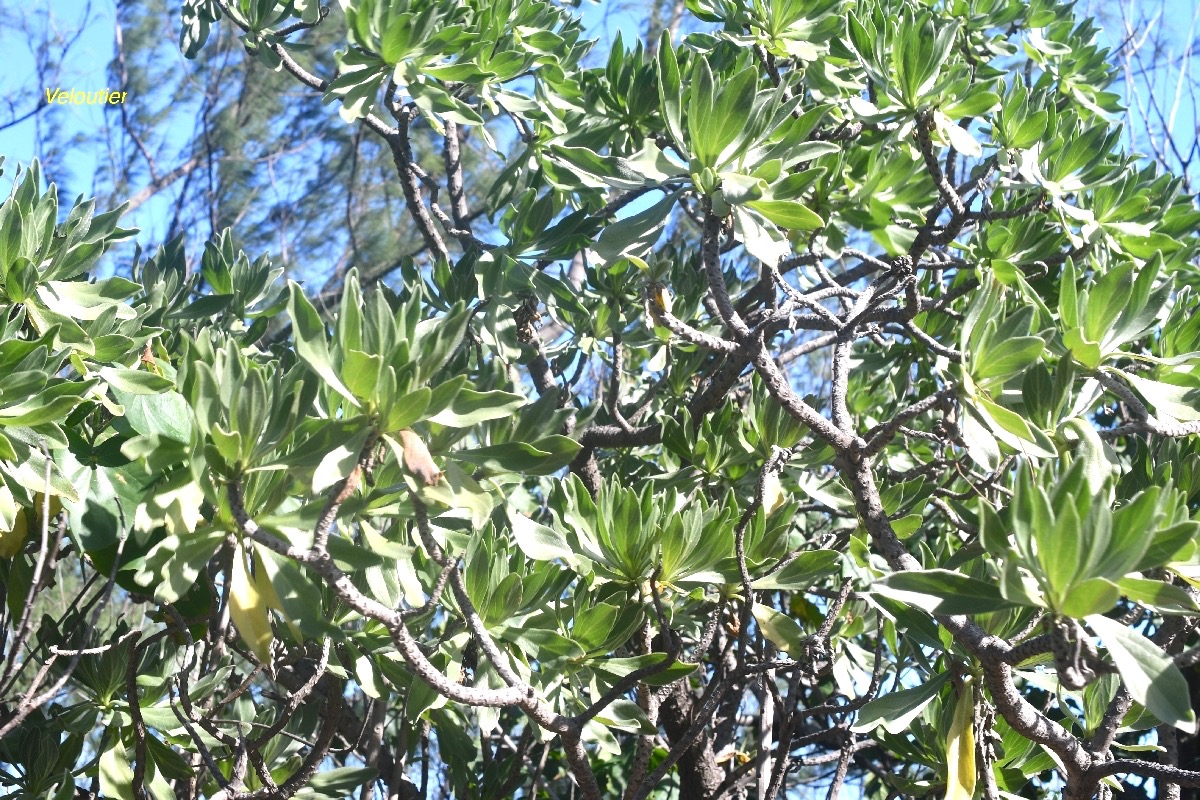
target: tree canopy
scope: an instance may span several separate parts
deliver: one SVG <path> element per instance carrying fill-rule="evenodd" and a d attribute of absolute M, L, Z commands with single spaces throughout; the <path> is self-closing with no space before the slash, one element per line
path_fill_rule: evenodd
<path fill-rule="evenodd" d="M 548 0 L 344 0 L 332 11 L 311 0 L 184 0 L 179 47 L 218 88 L 236 83 L 244 93 L 201 138 L 231 154 L 278 123 L 321 118 L 313 165 L 295 165 L 313 227 L 289 240 L 319 277 L 286 274 L 263 231 L 286 223 L 289 202 L 267 202 L 226 163 L 219 184 L 237 215 L 177 216 L 168 237 L 102 277 L 96 262 L 137 233 L 91 199 L 63 203 L 38 162 L 19 165 L 0 217 L 0 784 L 10 796 L 68 798 L 551 798 L 679 800 L 869 797 L 1169 797 L 1200 787 L 1200 547 L 1200 213 L 1182 178 L 1124 147 L 1112 61 L 1092 22 L 1051 0 L 692 0 L 656 11 L 650 45 L 617 43 L 595 64 L 577 8 Z M 227 63 L 204 59 L 234 35 L 245 56 Z M 347 165 L 361 138 L 375 143 L 370 170 Z"/>

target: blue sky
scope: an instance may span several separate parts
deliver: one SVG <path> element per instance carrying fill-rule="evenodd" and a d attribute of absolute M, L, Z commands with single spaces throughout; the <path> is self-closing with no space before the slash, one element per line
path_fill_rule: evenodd
<path fill-rule="evenodd" d="M 104 2 L 93 5 L 69 0 L 34 0 L 5 12 L 10 15 L 27 17 L 38 27 L 48 24 L 65 33 L 84 28 L 54 86 L 91 90 L 106 88 L 106 66 L 113 57 L 114 11 L 110 3 Z M 0 153 L 11 159 L 27 161 L 41 153 L 37 145 L 40 132 L 48 126 L 64 126 L 71 131 L 94 129 L 105 125 L 100 107 L 64 105 L 46 109 L 33 118 L 0 132 Z M 5 25 L 0 31 L 0 52 L 4 52 L 5 68 L 0 74 L 0 95 L 20 113 L 29 109 L 48 87 L 38 80 L 32 48 L 34 44 Z M 98 153 L 77 152 L 71 157 L 80 191 L 85 189 L 87 176 L 94 173 Z"/>
<path fill-rule="evenodd" d="M 88 91 L 109 88 L 106 76 L 107 67 L 115 52 L 113 35 L 115 16 L 112 0 L 87 3 L 76 0 L 33 0 L 8 13 L 28 16 L 40 24 L 48 19 L 54 28 L 68 33 L 83 28 L 78 42 L 74 45 L 55 86 Z M 40 131 L 49 126 L 64 127 L 71 132 L 101 129 L 107 122 L 100 106 L 57 105 L 18 125 L 0 131 L 0 154 L 17 161 L 26 162 L 42 154 L 38 144 Z M 0 51 L 4 54 L 5 68 L 0 71 L 0 95 L 13 105 L 18 114 L 28 110 L 47 87 L 38 80 L 30 42 L 3 25 L 0 29 Z M 600 3 L 584 0 L 581 9 L 591 37 L 600 39 L 603 47 L 621 33 L 627 42 L 638 35 L 641 20 L 619 9 L 616 3 Z M 98 164 L 107 154 L 79 150 L 71 154 L 69 163 L 73 174 L 63 178 L 80 191 L 87 191 Z M 8 119 L 9 115 L 0 115 L 0 125 Z"/>
<path fill-rule="evenodd" d="M 107 66 L 113 56 L 114 0 L 35 0 L 4 11 L 9 16 L 23 16 L 38 26 L 47 25 L 68 35 L 82 27 L 82 31 L 54 85 L 88 91 L 107 88 Z M 1148 22 L 1147 29 L 1133 32 L 1137 35 L 1163 33 L 1176 55 L 1189 35 L 1195 41 L 1198 0 L 1086 0 L 1078 5 L 1081 13 L 1114 19 L 1124 8 Z M 99 106 L 54 105 L 30 120 L 0 131 L 0 153 L 11 160 L 26 162 L 41 154 L 40 137 L 52 127 L 70 134 L 101 129 L 109 122 Z M 12 25 L 0 25 L 0 52 L 4 53 L 5 67 L 0 73 L 0 95 L 18 114 L 30 108 L 46 88 L 34 72 L 34 59 L 29 39 L 14 32 Z M 583 1 L 581 10 L 591 36 L 602 40 L 597 50 L 602 53 L 620 31 L 627 42 L 637 36 L 643 24 L 640 3 Z M 61 197 L 67 203 L 76 193 L 92 194 L 98 168 L 108 163 L 108 153 L 78 146 L 66 158 L 67 173 L 52 176 L 59 184 Z M 142 228 L 145 245 L 154 244 L 154 233 L 164 231 L 171 200 L 168 191 L 131 213 L 124 223 Z M 1178 126 L 1195 125 L 1195 98 L 1185 91 L 1175 102 L 1173 84 L 1159 83 L 1159 93 L 1171 98 Z M 1127 34 L 1113 26 L 1105 32 L 1106 44 L 1114 45 Z M 0 181 L 0 196 L 7 195 L 12 163 Z M 1144 137 L 1135 141 L 1138 151 L 1148 151 Z M 0 124 L 11 117 L 0 104 Z"/>
<path fill-rule="evenodd" d="M 33 0 L 0 13 L 0 49 L 7 63 L 0 73 L 0 108 L 0 125 L 32 108 L 47 88 L 78 89 L 84 91 L 119 88 L 108 84 L 107 68 L 114 56 L 115 0 Z M 17 162 L 25 163 L 45 156 L 44 135 L 52 128 L 67 135 L 100 130 L 119 123 L 99 105 L 54 105 L 19 124 L 0 130 L 0 153 L 8 161 L 0 182 L 0 199 L 8 195 Z M 31 41 L 4 23 L 5 16 L 23 18 L 40 30 L 46 27 L 70 37 L 80 33 L 55 80 L 39 80 Z M 67 205 L 77 195 L 93 196 L 96 192 L 98 172 L 109 164 L 108 151 L 82 145 L 71 150 L 65 158 L 66 175 L 61 172 L 47 176 L 59 185 L 60 202 Z M 642 20 L 620 9 L 628 4 L 585 0 L 580 8 L 592 38 L 601 39 L 598 49 L 604 51 L 620 32 L 627 42 L 637 37 Z M 164 240 L 174 201 L 174 192 L 163 191 L 124 217 L 122 225 L 141 229 L 140 240 L 148 250 Z"/>

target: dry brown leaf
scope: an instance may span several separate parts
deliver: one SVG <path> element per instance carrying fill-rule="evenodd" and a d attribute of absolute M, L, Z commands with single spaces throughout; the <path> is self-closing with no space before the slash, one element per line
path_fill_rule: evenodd
<path fill-rule="evenodd" d="M 442 477 L 442 473 L 438 468 L 423 440 L 412 430 L 405 429 L 399 432 L 403 450 L 403 458 L 405 466 L 412 474 L 428 486 L 436 485 Z"/>

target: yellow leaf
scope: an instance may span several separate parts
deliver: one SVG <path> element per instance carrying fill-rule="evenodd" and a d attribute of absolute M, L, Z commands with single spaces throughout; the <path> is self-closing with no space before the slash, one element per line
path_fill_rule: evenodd
<path fill-rule="evenodd" d="M 278 571 L 277 566 L 271 559 L 270 554 L 266 555 L 261 551 L 262 545 L 256 545 L 253 549 L 255 562 L 255 586 L 259 589 L 268 608 L 278 611 L 296 640 L 303 642 L 304 637 L 298 626 L 287 614 L 276 590 L 274 584 L 274 578 Z"/>
<path fill-rule="evenodd" d="M 255 545 L 252 549 L 255 573 L 254 584 L 259 591 L 265 604 L 268 608 L 282 611 L 282 605 L 264 565 L 265 559 L 259 551 L 259 545 Z"/>
<path fill-rule="evenodd" d="M 946 791 L 945 800 L 971 800 L 974 794 L 976 783 L 976 771 L 974 729 L 974 694 L 970 678 L 965 678 L 958 696 L 951 726 L 947 733 L 945 746 L 947 770 Z"/>
<path fill-rule="evenodd" d="M 0 558 L 11 558 L 20 552 L 28 535 L 27 513 L 25 509 L 19 507 L 15 516 L 13 529 L 6 531 L 0 529 Z"/>
<path fill-rule="evenodd" d="M 38 492 L 34 497 L 34 506 L 30 508 L 17 507 L 12 530 L 0 530 L 0 558 L 10 558 L 18 554 L 22 549 L 30 531 L 40 531 L 42 526 L 41 522 L 44 511 L 44 494 Z M 53 530 L 54 521 L 62 510 L 61 498 L 51 494 L 49 502 L 49 517 Z"/>
<path fill-rule="evenodd" d="M 774 512 L 786 502 L 786 496 L 782 488 L 780 480 L 778 476 L 775 472 L 768 472 L 763 480 L 762 506 L 768 515 Z"/>
<path fill-rule="evenodd" d="M 661 284 L 655 284 L 654 289 L 654 300 L 657 307 L 661 310 L 670 313 L 672 309 L 673 299 L 669 291 Z"/>
<path fill-rule="evenodd" d="M 272 633 L 266 600 L 246 566 L 246 554 L 240 544 L 234 553 L 230 581 L 229 609 L 232 621 L 243 639 L 263 664 L 271 664 L 270 651 Z"/>

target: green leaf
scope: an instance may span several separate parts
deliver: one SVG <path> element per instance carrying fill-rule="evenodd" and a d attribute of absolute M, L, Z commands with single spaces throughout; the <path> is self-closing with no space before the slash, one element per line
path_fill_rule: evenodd
<path fill-rule="evenodd" d="M 1021 336 L 1007 339 L 998 343 L 972 359 L 972 376 L 981 383 L 1014 375 L 1022 371 L 1040 359 L 1044 348 L 1044 340 L 1035 336 Z"/>
<path fill-rule="evenodd" d="M 1005 561 L 1003 570 L 1000 576 L 1000 590 L 1002 595 L 1010 601 L 1022 606 L 1045 607 L 1044 595 L 1032 577 L 1028 578 L 1021 568 L 1019 559 L 1010 558 Z"/>
<path fill-rule="evenodd" d="M 767 183 L 763 179 L 732 172 L 720 172 L 719 176 L 721 183 L 722 194 L 726 202 L 731 205 L 744 204 L 759 200 L 767 190 Z"/>
<path fill-rule="evenodd" d="M 792 230 L 812 231 L 824 227 L 825 221 L 818 215 L 799 202 L 787 200 L 762 200 L 746 203 L 748 207 L 756 211 L 771 222 L 785 229 Z"/>
<path fill-rule="evenodd" d="M 685 139 L 682 128 L 682 116 L 681 99 L 683 95 L 679 66 L 669 30 L 664 30 L 660 41 L 656 63 L 658 81 L 657 86 L 660 102 L 667 128 L 675 144 L 681 147 L 685 147 Z"/>
<path fill-rule="evenodd" d="M 314 637 L 337 635 L 340 629 L 332 625 L 323 611 L 321 601 L 322 593 L 312 581 L 295 562 L 264 547 L 255 546 L 268 581 L 280 606 L 281 613 L 290 626 L 294 624 L 305 636 Z"/>
<path fill-rule="evenodd" d="M 905 733 L 911 723 L 937 695 L 949 676 L 948 671 L 937 674 L 913 688 L 892 692 L 868 702 L 859 710 L 857 720 L 851 728 L 853 732 L 867 733 L 882 725 L 887 732 L 896 735 Z"/>
<path fill-rule="evenodd" d="M 959 421 L 960 431 L 970 457 L 978 464 L 990 471 L 995 470 L 999 462 L 1001 454 L 998 442 L 991 431 L 991 427 L 982 413 L 973 403 L 964 402 L 962 414 Z"/>
<path fill-rule="evenodd" d="M 935 112 L 934 116 L 938 130 L 949 144 L 962 155 L 973 158 L 982 158 L 982 148 L 978 140 L 971 134 L 969 130 L 953 123 L 943 114 Z"/>
<path fill-rule="evenodd" d="M 873 584 L 872 591 L 924 609 L 933 614 L 946 615 L 987 613 L 1019 605 L 1005 599 L 996 584 L 986 582 L 952 571 L 941 569 L 893 573 Z"/>
<path fill-rule="evenodd" d="M 604 648 L 615 632 L 620 630 L 626 610 L 609 603 L 600 602 L 589 606 L 584 613 L 576 612 L 574 625 L 571 631 L 571 637 L 583 647 L 586 652 L 593 653 Z"/>
<path fill-rule="evenodd" d="M 808 637 L 803 628 L 792 618 L 767 606 L 755 602 L 753 609 L 753 614 L 764 636 L 782 651 L 794 657 L 799 658 L 804 654 L 804 644 Z"/>
<path fill-rule="evenodd" d="M 540 524 L 517 512 L 511 512 L 510 517 L 513 536 L 517 544 L 527 557 L 536 561 L 549 561 L 560 559 L 573 566 L 580 559 L 571 549 L 565 536 L 551 528 Z"/>
<path fill-rule="evenodd" d="M 169 391 L 158 394 L 130 393 L 112 385 L 111 390 L 115 398 L 124 408 L 124 418 L 135 431 L 142 434 L 157 434 L 186 444 L 190 443 L 193 426 L 193 414 L 187 401 L 179 392 Z"/>
<path fill-rule="evenodd" d="M 383 357 L 377 354 L 369 354 L 357 349 L 351 348 L 344 351 L 342 358 L 343 363 L 341 372 L 345 377 L 346 386 L 360 400 L 369 401 L 373 400 L 375 391 L 379 382 L 380 374 L 384 361 Z"/>
<path fill-rule="evenodd" d="M 1182 422 L 1200 421 L 1200 388 L 1193 386 L 1180 386 L 1137 376 L 1126 372 L 1119 372 L 1120 376 L 1126 380 L 1161 414 Z"/>
<path fill-rule="evenodd" d="M 773 200 L 795 200 L 799 198 L 828 171 L 823 167 L 813 167 L 789 175 L 769 187 L 769 197 Z M 829 144 L 832 148 L 829 152 L 837 152 L 838 148 L 831 143 L 813 142 L 808 144 Z"/>
<path fill-rule="evenodd" d="M 507 625 L 502 622 L 498 627 L 503 638 L 513 643 L 531 658 L 537 659 L 542 667 L 561 661 L 579 662 L 585 659 L 586 653 L 580 645 L 569 638 L 555 631 L 536 627 Z"/>
<path fill-rule="evenodd" d="M 646 185 L 647 181 L 645 176 L 638 173 L 626 159 L 617 156 L 601 155 L 585 147 L 571 147 L 553 144 L 549 150 L 560 160 L 564 162 L 586 185 L 598 187 L 611 186 L 618 189 L 627 190 L 636 188 Z"/>
<path fill-rule="evenodd" d="M 307 781 L 305 788 L 297 797 L 305 797 L 326 798 L 330 800 L 341 800 L 354 790 L 375 778 L 378 773 L 375 769 L 363 767 L 339 767 L 317 772 Z"/>
<path fill-rule="evenodd" d="M 680 192 L 673 192 L 651 207 L 611 224 L 602 231 L 593 248 L 597 254 L 606 265 L 630 255 L 640 257 L 650 250 L 658 240 Z"/>
<path fill-rule="evenodd" d="M 446 463 L 442 481 L 434 485 L 428 485 L 421 487 L 422 496 L 443 503 L 452 508 L 468 512 L 472 527 L 481 527 L 486 523 L 496 503 L 496 495 L 484 489 L 459 465 L 452 462 Z"/>
<path fill-rule="evenodd" d="M 994 506 L 985 498 L 979 498 L 978 505 L 978 517 L 979 539 L 986 551 L 997 556 L 1005 553 L 1009 546 L 1008 533 Z"/>
<path fill-rule="evenodd" d="M 64 382 L 44 388 L 38 394 L 23 402 L 7 407 L 0 407 L 0 425 L 30 428 L 62 420 L 83 401 L 82 395 L 94 385 L 94 379 L 83 383 Z"/>
<path fill-rule="evenodd" d="M 975 404 L 981 416 L 998 439 L 1024 455 L 1036 458 L 1055 458 L 1058 454 L 1052 441 L 1040 430 L 1032 426 L 1020 415 L 981 396 L 963 401 Z"/>
<path fill-rule="evenodd" d="M 711 116 L 703 120 L 707 142 L 708 151 L 714 154 L 712 164 L 699 155 L 701 147 L 697 146 L 697 156 L 701 163 L 716 169 L 739 157 L 745 150 L 746 136 L 751 128 L 752 114 L 759 77 L 759 70 L 753 67 L 747 67 L 722 84 Z M 688 121 L 690 127 L 693 121 L 690 117 Z"/>
<path fill-rule="evenodd" d="M 232 294 L 214 294 L 198 298 L 182 308 L 167 315 L 167 319 L 184 321 L 189 320 L 209 318 L 224 311 L 236 297 Z"/>
<path fill-rule="evenodd" d="M 1071 357 L 1089 370 L 1096 369 L 1101 363 L 1103 357 L 1098 343 L 1087 340 L 1081 328 L 1073 328 L 1066 331 L 1063 335 L 1063 343 L 1070 353 Z"/>
<path fill-rule="evenodd" d="M 812 587 L 814 582 L 833 573 L 833 568 L 837 564 L 840 554 L 833 550 L 816 550 L 802 553 L 794 560 L 775 573 L 752 582 L 752 589 L 772 589 L 794 591 L 802 591 Z"/>
<path fill-rule="evenodd" d="M 668 657 L 664 654 L 652 653 L 634 657 L 597 659 L 589 662 L 596 671 L 610 675 L 615 679 L 621 678 L 639 669 L 660 663 Z M 697 668 L 696 664 L 676 662 L 662 670 L 643 679 L 643 683 L 652 686 L 664 686 L 690 674 Z"/>
<path fill-rule="evenodd" d="M 50 281 L 38 287 L 38 297 L 50 310 L 77 320 L 94 320 L 111 307 L 119 319 L 133 319 L 137 314 L 125 301 L 143 288 L 139 285 L 121 277 L 114 277 L 93 282 L 77 281 Z"/>
<path fill-rule="evenodd" d="M 345 386 L 334 371 L 330 357 L 326 335 L 326 330 L 315 308 L 309 301 L 298 284 L 290 280 L 288 284 L 290 294 L 288 308 L 293 324 L 294 338 L 297 354 L 328 386 L 340 394 L 354 407 L 358 407 L 358 402 L 351 391 Z"/>
<path fill-rule="evenodd" d="M 767 224 L 762 218 L 743 207 L 736 206 L 732 207 L 735 231 L 749 254 L 765 263 L 776 264 L 791 251 L 791 245 L 774 225 Z"/>
<path fill-rule="evenodd" d="M 395 400 L 388 410 L 387 415 L 383 422 L 383 431 L 391 433 L 400 431 L 410 427 L 415 423 L 420 420 L 429 406 L 433 394 L 429 387 L 423 386 Z"/>
<path fill-rule="evenodd" d="M 997 93 L 988 91 L 971 91 L 964 97 L 946 105 L 942 109 L 946 116 L 955 120 L 967 117 L 979 116 L 1000 106 L 1001 98 Z"/>
<path fill-rule="evenodd" d="M 1135 577 L 1122 577 L 1117 583 L 1120 593 L 1131 600 L 1164 614 L 1192 614 L 1200 610 L 1190 594 L 1182 588 L 1162 581 Z"/>
<path fill-rule="evenodd" d="M 1078 328 L 1080 324 L 1078 310 L 1077 275 L 1072 258 L 1067 258 L 1063 267 L 1060 280 L 1060 288 L 1058 308 L 1060 319 L 1064 327 L 1068 329 Z M 1080 341 L 1084 340 L 1081 328 L 1078 333 Z"/>
<path fill-rule="evenodd" d="M 1092 341 L 1102 341 L 1110 332 L 1115 322 L 1127 308 L 1131 298 L 1133 286 L 1133 261 L 1126 261 L 1110 269 L 1096 279 L 1089 293 L 1083 324 L 1085 337 Z"/>
<path fill-rule="evenodd" d="M 641 708 L 631 701 L 623 698 L 616 700 L 605 709 L 594 716 L 597 721 L 611 728 L 632 732 L 652 735 L 657 733 L 657 726 L 652 723 Z"/>
<path fill-rule="evenodd" d="M 384 563 L 386 559 L 383 555 L 356 544 L 341 536 L 330 536 L 328 547 L 330 555 L 339 569 L 349 572 L 366 569 Z"/>
<path fill-rule="evenodd" d="M 695 157 L 702 167 L 717 168 L 723 150 L 735 140 L 746 124 L 753 102 L 757 73 L 749 69 L 744 70 L 727 83 L 719 94 L 707 57 L 701 56 L 694 59 L 687 118 L 688 140 Z M 733 112 L 725 111 L 719 116 L 718 109 L 737 109 Z"/>
<path fill-rule="evenodd" d="M 322 492 L 348 476 L 356 465 L 370 431 L 365 429 L 360 431 L 351 439 L 339 445 L 324 455 L 314 473 L 312 481 L 312 492 L 317 493 Z"/>
<path fill-rule="evenodd" d="M 1187 682 L 1175 664 L 1160 648 L 1145 637 L 1116 621 L 1100 615 L 1093 615 L 1086 618 L 1087 623 L 1104 641 L 1121 677 L 1132 697 L 1160 720 L 1191 734 L 1196 733 L 1196 718 L 1190 704 Z"/>
<path fill-rule="evenodd" d="M 1186 520 L 1177 524 L 1158 531 L 1143 553 L 1138 553 L 1138 558 L 1131 566 L 1138 571 L 1142 571 L 1165 565 L 1175 561 L 1187 561 L 1194 550 L 1193 545 L 1200 536 L 1200 522 L 1190 520 Z M 1119 518 L 1120 509 L 1114 516 L 1114 524 Z M 1147 537 L 1143 536 L 1139 538 L 1144 542 Z"/>
<path fill-rule="evenodd" d="M 1082 555 L 1083 537 L 1082 525 L 1074 504 L 1068 502 L 1054 520 L 1054 525 L 1034 525 L 1034 531 L 1038 560 L 1053 595 L 1060 600 L 1065 598 L 1079 568 Z"/>
<path fill-rule="evenodd" d="M 1104 613 L 1115 605 L 1121 593 L 1116 585 L 1104 578 L 1091 578 L 1073 585 L 1065 595 L 1058 610 L 1064 615 L 1080 619 L 1096 614 Z"/>
<path fill-rule="evenodd" d="M 135 582 L 151 590 L 154 597 L 159 603 L 175 603 L 190 590 L 211 559 L 217 552 L 225 538 L 225 531 L 210 527 L 204 527 L 189 533 L 169 535 L 152 547 L 134 577 Z"/>
<path fill-rule="evenodd" d="M 548 474 L 568 464 L 580 448 L 579 443 L 566 437 L 556 435 L 541 439 L 533 443 L 511 442 L 463 450 L 457 450 L 446 453 L 446 457 L 475 464 L 495 472 L 522 472 L 541 475 Z"/>
<path fill-rule="evenodd" d="M 112 386 L 124 392 L 131 394 L 157 394 L 174 388 L 174 381 L 146 371 L 111 367 L 104 367 L 99 370 L 100 376 Z"/>
<path fill-rule="evenodd" d="M 107 740 L 107 748 L 100 756 L 98 765 L 101 793 L 107 797 L 123 800 L 136 800 L 133 790 L 134 774 L 130 759 L 121 740 L 120 728 L 109 726 Z"/>
<path fill-rule="evenodd" d="M 1096 495 L 1103 491 L 1105 485 L 1112 474 L 1115 463 L 1115 458 L 1100 437 L 1094 426 L 1082 418 L 1074 417 L 1063 422 L 1059 427 L 1058 433 L 1061 438 L 1073 444 L 1073 454 L 1075 459 L 1083 462 L 1084 477 L 1090 492 Z"/>
<path fill-rule="evenodd" d="M 467 389 L 460 389 L 446 407 L 428 419 L 433 422 L 451 427 L 463 428 L 487 421 L 511 416 L 515 411 L 526 403 L 526 398 L 521 395 L 498 390 L 479 392 Z"/>
<path fill-rule="evenodd" d="M 410 83 L 407 88 L 411 92 L 414 101 L 430 121 L 431 126 L 440 131 L 442 126 L 438 117 L 443 117 L 460 125 L 467 126 L 481 126 L 484 120 L 476 110 L 461 100 L 432 83 Z"/>

